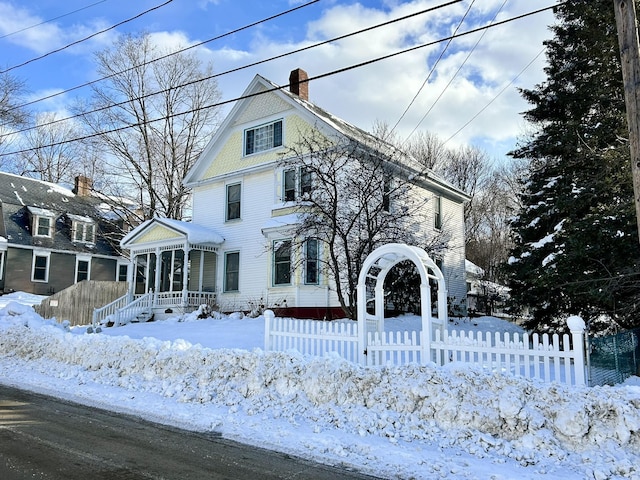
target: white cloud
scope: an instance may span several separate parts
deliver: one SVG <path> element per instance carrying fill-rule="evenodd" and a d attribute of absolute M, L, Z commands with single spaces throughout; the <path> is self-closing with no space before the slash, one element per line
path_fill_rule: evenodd
<path fill-rule="evenodd" d="M 529 107 L 516 91 L 519 86 L 530 88 L 543 79 L 544 54 L 522 74 L 522 69 L 543 49 L 542 41 L 550 36 L 545 26 L 554 20 L 550 11 L 490 29 L 455 80 L 447 87 L 453 75 L 479 37 L 479 33 L 459 38 L 453 41 L 447 53 L 399 126 L 400 136 L 405 136 L 417 126 L 435 133 L 444 139 L 448 138 L 488 104 L 493 102 L 479 117 L 455 137 L 452 143 L 469 142 L 500 146 L 503 154 L 512 147 L 522 128 L 521 112 Z M 441 43 L 315 81 L 310 86 L 311 100 L 335 114 L 368 130 L 377 119 L 394 125 L 419 90 L 445 44 Z M 466 2 L 426 14 L 363 34 L 257 67 L 255 71 L 280 84 L 288 84 L 288 72 L 297 67 L 305 68 L 311 77 L 365 62 L 450 35 L 468 7 Z M 321 16 L 307 25 L 306 38 L 295 44 L 270 40 L 263 30 L 257 35 L 245 55 L 230 56 L 218 55 L 216 70 L 231 68 L 239 63 L 262 59 L 389 20 L 436 5 L 434 1 L 424 0 L 404 3 L 386 2 L 387 10 L 368 8 L 360 4 L 336 5 L 324 10 Z M 496 0 L 491 2 L 476 2 L 460 32 L 486 24 L 503 2 Z M 505 19 L 546 6 L 541 0 L 532 0 L 528 2 L 508 2 L 497 20 Z M 230 98 L 232 85 L 221 78 L 220 83 L 226 98 Z M 419 122 L 441 94 L 441 98 L 423 122 Z M 520 73 L 518 80 L 497 96 Z M 235 95 L 245 87 L 235 85 Z"/>

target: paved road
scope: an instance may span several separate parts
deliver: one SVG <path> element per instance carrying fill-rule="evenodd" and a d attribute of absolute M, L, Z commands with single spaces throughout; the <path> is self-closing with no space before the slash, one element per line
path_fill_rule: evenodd
<path fill-rule="evenodd" d="M 283 454 L 246 446 L 211 435 L 199 434 L 151 423 L 132 417 L 95 409 L 0 385 L 0 480 L 40 479 L 59 480 L 205 479 L 210 480 L 233 479 L 241 480 L 300 479 L 329 480 L 374 478 L 359 473 L 321 465 Z"/>

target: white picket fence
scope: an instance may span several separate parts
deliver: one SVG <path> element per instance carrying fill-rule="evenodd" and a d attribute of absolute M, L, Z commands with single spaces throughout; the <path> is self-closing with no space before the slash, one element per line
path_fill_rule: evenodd
<path fill-rule="evenodd" d="M 571 317 L 568 321 L 571 334 L 560 335 L 517 334 L 482 332 L 442 332 L 436 328 L 431 334 L 429 343 L 423 332 L 367 332 L 364 342 L 358 334 L 358 325 L 353 323 L 275 318 L 272 311 L 266 311 L 265 316 L 265 349 L 277 351 L 295 350 L 303 354 L 318 355 L 336 354 L 350 361 L 367 365 L 399 365 L 411 363 L 424 364 L 431 362 L 441 365 L 453 362 L 462 362 L 477 365 L 488 371 L 506 373 L 551 382 L 555 381 L 575 385 L 586 385 L 584 322 L 578 317 Z"/>
<path fill-rule="evenodd" d="M 301 353 L 310 355 L 321 356 L 334 353 L 352 362 L 358 362 L 358 336 L 357 324 L 334 321 L 300 320 L 296 319 L 275 317 L 271 311 L 265 311 L 265 351 L 282 351 L 295 350 Z"/>

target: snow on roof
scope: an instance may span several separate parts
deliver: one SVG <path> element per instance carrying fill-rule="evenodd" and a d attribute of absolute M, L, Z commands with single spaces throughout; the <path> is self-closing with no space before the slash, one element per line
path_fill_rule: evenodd
<path fill-rule="evenodd" d="M 475 275 L 480 276 L 484 275 L 484 271 L 483 269 L 472 262 L 466 259 L 465 260 L 465 272 L 470 273 Z"/>
<path fill-rule="evenodd" d="M 28 206 L 27 208 L 31 214 L 38 216 L 53 217 L 57 216 L 56 215 L 53 211 L 46 209 L 32 206 Z"/>
<path fill-rule="evenodd" d="M 189 242 L 193 244 L 200 244 L 209 243 L 220 244 L 224 242 L 224 238 L 216 232 L 206 227 L 189 222 L 185 222 L 180 220 L 164 218 L 159 219 L 155 219 L 160 223 L 177 230 L 185 234 Z"/>
<path fill-rule="evenodd" d="M 399 164 L 416 171 L 423 173 L 425 177 L 441 185 L 447 189 L 467 197 L 467 194 L 436 174 L 419 162 L 412 156 L 390 143 L 334 115 L 311 102 L 303 99 L 286 89 L 259 75 L 262 80 L 274 88 L 279 90 L 299 105 L 343 135 L 357 142 L 363 146 L 371 149 L 391 159 L 396 159 Z"/>
<path fill-rule="evenodd" d="M 288 226 L 294 225 L 302 221 L 302 215 L 295 213 L 285 215 L 273 217 L 268 220 L 262 228 L 263 231 L 268 230 L 280 228 Z"/>
<path fill-rule="evenodd" d="M 94 223 L 94 221 L 92 218 L 85 216 L 77 215 L 68 213 L 67 216 L 70 220 L 83 223 Z"/>

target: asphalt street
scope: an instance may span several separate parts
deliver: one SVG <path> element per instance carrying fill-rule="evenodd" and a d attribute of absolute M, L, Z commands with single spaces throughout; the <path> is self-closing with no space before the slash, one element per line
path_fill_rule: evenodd
<path fill-rule="evenodd" d="M 152 423 L 133 417 L 88 407 L 0 385 L 0 480 L 44 479 L 60 480 L 203 479 L 213 480 L 232 479 L 236 480 L 305 479 L 323 480 L 372 479 L 376 478 L 338 467 L 322 465 L 284 454 L 237 443 L 212 434 L 195 433 Z"/>

